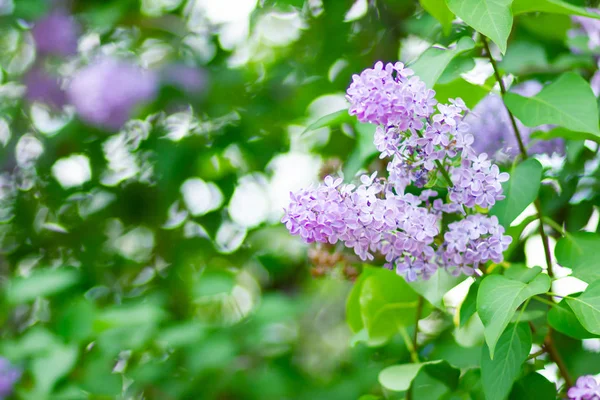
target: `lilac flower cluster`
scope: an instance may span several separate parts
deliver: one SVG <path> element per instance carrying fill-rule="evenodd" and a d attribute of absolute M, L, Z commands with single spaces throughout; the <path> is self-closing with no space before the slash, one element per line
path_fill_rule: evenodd
<path fill-rule="evenodd" d="M 577 379 L 576 385 L 570 388 L 567 393 L 569 400 L 600 400 L 600 386 L 593 376 L 588 375 L 586 376 L 582 376 Z"/>
<path fill-rule="evenodd" d="M 60 56 L 70 56 L 76 54 L 77 50 L 77 45 L 80 28 L 73 17 L 62 11 L 54 11 L 36 22 L 32 30 L 32 34 L 36 45 L 37 51 L 42 54 Z"/>
<path fill-rule="evenodd" d="M 472 146 L 477 153 L 486 153 L 493 159 L 500 163 L 508 162 L 516 157 L 520 151 L 511 123 L 509 115 L 500 96 L 492 92 L 478 103 L 473 110 L 465 117 L 465 121 L 470 127 L 470 131 L 476 138 Z M 553 128 L 550 124 L 536 127 L 527 127 L 517 120 L 517 124 L 523 140 L 529 154 L 564 154 L 565 147 L 563 139 L 532 141 L 530 135 L 536 131 L 547 131 Z M 512 91 L 526 97 L 535 96 L 542 88 L 542 84 L 536 81 L 530 80 L 516 86 Z"/>
<path fill-rule="evenodd" d="M 388 179 L 362 175 L 360 187 L 342 183 L 342 179 L 326 178 L 324 184 L 292 193 L 290 203 L 282 220 L 292 234 L 301 236 L 305 242 L 335 243 L 341 241 L 363 260 L 373 260 L 375 252 L 385 257 L 388 267 L 412 282 L 418 278 L 427 279 L 441 267 L 453 273 L 471 275 L 478 266 L 489 261 L 499 262 L 511 241 L 496 218 L 478 214 L 467 215 L 467 211 L 476 207 L 488 208 L 503 198 L 501 183 L 508 180 L 508 174 L 502 172 L 483 154 L 478 154 L 472 147 L 474 139 L 464 118 L 467 108 L 461 99 L 451 100 L 449 104 L 436 104 L 435 93 L 401 63 L 383 65 L 379 61 L 374 67 L 354 76 L 347 93 L 351 113 L 361 121 L 377 124 L 374 141 L 383 158 L 390 157 Z M 408 185 L 419 187 L 443 186 L 448 188 L 448 203 L 439 197 L 436 191 L 427 188 L 418 196 L 405 192 Z M 450 224 L 445 235 L 440 231 L 443 213 L 459 213 L 465 218 Z"/>
<path fill-rule="evenodd" d="M 444 235 L 444 240 L 442 257 L 445 265 L 449 266 L 450 272 L 454 275 L 464 274 L 473 275 L 475 270 L 481 264 L 491 260 L 499 264 L 503 259 L 503 252 L 511 242 L 511 236 L 504 236 L 504 228 L 498 224 L 498 220 L 495 216 L 489 217 L 480 214 L 468 215 L 462 220 L 449 224 L 448 230 Z"/>
<path fill-rule="evenodd" d="M 85 67 L 76 73 L 67 90 L 68 97 L 81 118 L 88 123 L 111 130 L 117 130 L 122 127 L 125 122 L 130 119 L 135 108 L 145 102 L 151 100 L 156 96 L 158 88 L 156 76 L 152 73 L 144 70 L 137 66 L 126 62 L 110 58 L 104 58 Z"/>
<path fill-rule="evenodd" d="M 18 369 L 13 367 L 7 359 L 0 357 L 0 400 L 2 400 L 10 396 L 13 391 L 13 387 L 16 382 L 20 379 L 21 375 L 21 371 Z"/>

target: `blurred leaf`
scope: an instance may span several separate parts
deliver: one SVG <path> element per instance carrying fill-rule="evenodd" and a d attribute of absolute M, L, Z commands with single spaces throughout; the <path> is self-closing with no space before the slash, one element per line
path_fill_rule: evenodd
<path fill-rule="evenodd" d="M 427 364 L 423 366 L 413 381 L 411 391 L 413 399 L 426 399 L 437 400 L 446 399 L 449 394 L 457 388 L 460 374 L 460 370 L 452 367 L 448 362 L 444 361 L 443 362 Z"/>
<path fill-rule="evenodd" d="M 350 293 L 346 306 L 347 323 L 356 334 L 366 327 L 369 339 L 378 342 L 387 340 L 393 335 L 397 333 L 399 328 L 414 325 L 419 296 L 402 278 L 393 272 L 382 268 L 365 267 L 359 279 Z M 422 315 L 424 318 L 429 312 L 431 306 L 425 302 Z"/>
<path fill-rule="evenodd" d="M 583 16 L 598 19 L 600 19 L 600 15 L 589 11 L 584 8 L 576 6 L 565 1 L 557 0 L 514 0 L 512 8 L 514 15 L 531 12 L 544 12 L 548 13 Z"/>
<path fill-rule="evenodd" d="M 561 127 L 557 127 L 548 131 L 537 131 L 533 132 L 530 136 L 532 139 L 549 140 L 556 138 L 561 138 L 569 140 L 591 140 L 600 143 L 600 136 L 594 134 L 583 132 L 577 132 Z"/>
<path fill-rule="evenodd" d="M 528 400 L 532 399 L 541 400 L 555 400 L 557 388 L 554 384 L 538 373 L 533 372 L 518 380 L 513 387 L 513 389 L 509 397 L 512 400 Z"/>
<path fill-rule="evenodd" d="M 553 40 L 562 43 L 567 36 L 567 32 L 572 28 L 572 21 L 567 15 L 547 14 L 540 13 L 538 14 L 519 15 L 519 20 L 520 24 L 525 27 L 528 31 L 536 35 L 538 39 L 547 40 Z M 513 12 L 514 10 L 514 2 L 513 4 Z"/>
<path fill-rule="evenodd" d="M 113 373 L 112 371 L 115 361 L 111 358 L 94 355 L 88 361 L 83 369 L 83 373 L 81 386 L 85 390 L 95 395 L 110 396 L 113 398 L 120 394 L 122 390 L 122 379 L 121 375 Z"/>
<path fill-rule="evenodd" d="M 466 279 L 466 276 L 462 275 L 458 276 L 454 276 L 449 273 L 444 268 L 440 268 L 427 280 L 416 280 L 418 281 L 408 283 L 414 290 L 425 298 L 435 307 L 444 310 L 443 299 L 444 295 L 453 288 Z"/>
<path fill-rule="evenodd" d="M 462 327 L 466 324 L 476 311 L 477 309 L 477 301 L 478 291 L 480 284 L 481 280 L 477 280 L 472 283 L 463 302 L 460 307 L 459 316 L 459 326 Z"/>
<path fill-rule="evenodd" d="M 446 0 L 449 9 L 467 24 L 479 32 L 488 37 L 497 44 L 503 54 L 506 52 L 507 44 L 507 40 L 512 28 L 513 20 L 511 9 L 511 4 L 513 0 Z"/>
<path fill-rule="evenodd" d="M 375 157 L 379 153 L 373 143 L 376 126 L 372 124 L 360 123 L 356 123 L 355 126 L 356 137 L 354 149 L 349 156 L 344 165 L 343 169 L 345 180 L 349 181 L 353 179 L 358 171 L 362 168 L 367 161 Z"/>
<path fill-rule="evenodd" d="M 75 302 L 66 310 L 64 315 L 60 319 L 58 323 L 58 333 L 67 340 L 77 342 L 87 339 L 93 334 L 93 325 L 95 318 L 96 309 L 92 303 L 84 299 Z"/>
<path fill-rule="evenodd" d="M 99 329 L 106 329 L 118 327 L 137 327 L 148 324 L 157 324 L 168 316 L 163 309 L 153 304 L 137 303 L 139 304 L 131 304 L 114 306 L 99 313 L 95 321 L 95 326 Z"/>
<path fill-rule="evenodd" d="M 536 95 L 532 97 L 525 97 L 512 93 L 507 93 L 503 99 L 511 112 L 526 126 L 533 127 L 545 124 L 555 124 L 571 130 L 600 135 L 600 130 L 598 126 L 598 109 L 595 97 L 588 82 L 575 73 L 569 72 L 560 76 L 556 81 L 545 87 Z"/>
<path fill-rule="evenodd" d="M 518 308 L 524 301 L 533 296 L 547 292 L 550 288 L 551 280 L 547 275 L 541 274 L 528 284 L 497 275 L 489 275 L 484 278 L 480 286 L 477 299 L 477 311 L 485 327 L 485 338 L 490 350 L 490 357 L 494 360 L 495 347 L 502 333 L 511 320 Z"/>
<path fill-rule="evenodd" d="M 439 360 L 441 361 L 432 361 L 421 363 L 417 363 L 396 365 L 383 369 L 379 374 L 379 383 L 385 388 L 392 391 L 401 392 L 406 391 L 411 387 L 412 382 L 423 367 L 427 365 L 444 364 L 444 368 L 450 367 L 449 366 L 446 361 Z"/>
<path fill-rule="evenodd" d="M 520 40 L 511 43 L 511 45 L 507 50 L 506 54 L 498 65 L 504 71 L 517 75 L 540 71 L 543 71 L 548 68 L 548 61 L 545 49 L 544 48 L 541 43 L 529 40 Z"/>
<path fill-rule="evenodd" d="M 586 282 L 590 283 L 600 278 L 600 258 L 595 254 L 600 246 L 600 235 L 595 233 L 583 232 L 579 232 L 566 236 L 558 241 L 555 248 L 555 255 L 558 263 L 563 266 L 572 269 L 572 275 Z"/>
<path fill-rule="evenodd" d="M 422 7 L 430 14 L 439 21 L 443 29 L 444 35 L 448 36 L 452 28 L 452 22 L 455 18 L 453 13 L 449 9 L 444 0 L 420 0 Z"/>
<path fill-rule="evenodd" d="M 593 281 L 588 287 L 580 296 L 566 299 L 567 303 L 571 308 L 583 327 L 590 332 L 600 336 L 600 281 Z"/>
<path fill-rule="evenodd" d="M 69 373 L 76 363 L 78 356 L 78 351 L 76 346 L 72 346 L 57 344 L 48 349 L 46 354 L 33 360 L 31 368 L 35 381 L 35 393 L 42 398 L 48 395 L 52 390 L 57 381 Z"/>
<path fill-rule="evenodd" d="M 8 301 L 13 304 L 18 304 L 30 301 L 40 297 L 52 296 L 73 286 L 79 281 L 79 272 L 74 269 L 65 267 L 54 269 L 36 269 L 27 277 L 18 277 L 11 280 L 6 289 L 6 296 Z"/>
<path fill-rule="evenodd" d="M 428 49 L 413 63 L 408 65 L 422 81 L 426 84 L 427 88 L 433 88 L 437 81 L 451 61 L 457 56 L 474 48 L 474 43 L 472 39 L 468 37 L 461 37 L 454 48 L 446 49 L 432 47 Z"/>
<path fill-rule="evenodd" d="M 494 359 L 490 359 L 490 353 L 485 345 L 482 351 L 481 377 L 484 390 L 487 400 L 502 400 L 506 399 L 514 382 L 520 374 L 522 367 L 529 353 L 532 343 L 532 338 L 530 329 L 527 324 L 515 324 L 510 326 L 499 338 Z"/>
<path fill-rule="evenodd" d="M 502 186 L 504 191 L 505 199 L 497 202 L 490 211 L 490 215 L 498 217 L 499 223 L 505 227 L 509 227 L 512 222 L 535 200 L 538 194 L 541 182 L 542 174 L 542 165 L 535 159 L 529 159 L 513 167 L 510 178 L 507 182 L 503 182 Z"/>
<path fill-rule="evenodd" d="M 163 348 L 176 348 L 191 345 L 204 338 L 206 334 L 203 324 L 193 321 L 186 322 L 171 326 L 162 330 L 155 341 Z"/>
<path fill-rule="evenodd" d="M 461 78 L 447 84 L 442 84 L 438 83 L 434 88 L 436 92 L 436 99 L 441 103 L 448 103 L 448 99 L 460 97 L 471 110 L 490 92 L 487 89 L 481 86 L 470 83 Z"/>
<path fill-rule="evenodd" d="M 343 122 L 351 121 L 353 117 L 349 113 L 348 109 L 343 109 L 324 116 L 320 118 L 316 121 L 311 124 L 303 131 L 301 135 L 304 135 L 315 130 L 322 128 L 340 124 Z"/>
<path fill-rule="evenodd" d="M 388 339 L 398 332 L 400 328 L 414 325 L 416 319 L 419 296 L 402 278 L 393 272 L 385 269 L 381 269 L 376 273 L 370 276 L 363 282 L 360 298 L 360 307 L 362 319 L 370 338 L 375 339 Z"/>
<path fill-rule="evenodd" d="M 547 317 L 548 322 L 551 327 L 557 331 L 576 339 L 598 338 L 599 336 L 591 333 L 585 329 L 576 316 L 567 301 L 564 299 L 549 310 Z"/>

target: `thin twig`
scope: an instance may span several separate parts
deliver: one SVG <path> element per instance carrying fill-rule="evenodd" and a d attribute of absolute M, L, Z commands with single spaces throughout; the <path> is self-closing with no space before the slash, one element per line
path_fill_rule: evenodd
<path fill-rule="evenodd" d="M 573 386 L 573 381 L 569 374 L 565 364 L 555 347 L 552 338 L 552 329 L 550 329 L 544 341 L 544 345 L 551 359 L 555 362 L 558 367 L 560 373 L 564 379 L 567 387 Z"/>
<path fill-rule="evenodd" d="M 547 266 L 548 275 L 553 278 L 554 274 L 552 264 L 552 260 L 548 237 L 545 232 L 543 223 L 544 217 L 540 201 L 537 199 L 533 202 L 537 211 L 538 218 L 540 221 L 539 232 L 542 239 Z M 486 37 L 482 35 L 481 37 L 489 59 L 492 65 L 496 79 L 499 85 L 502 96 L 504 97 L 507 92 L 501 76 L 496 62 L 491 53 L 488 42 Z M 516 137 L 523 160 L 527 160 L 528 156 L 526 149 L 523 143 L 522 137 L 514 116 L 505 104 L 503 103 L 508 114 Z"/>
<path fill-rule="evenodd" d="M 415 350 L 412 343 L 411 339 L 405 327 L 399 327 L 399 332 L 403 339 L 407 348 L 408 349 L 413 363 L 419 363 L 420 361 L 418 355 Z"/>
<path fill-rule="evenodd" d="M 542 349 L 534 353 L 529 355 L 526 360 L 530 360 L 535 358 L 546 353 L 548 351 L 544 348 L 542 348 Z"/>
<path fill-rule="evenodd" d="M 414 351 L 418 354 L 418 328 L 419 320 L 421 319 L 424 302 L 422 296 L 419 296 L 419 298 L 416 312 L 416 316 L 415 327 L 413 337 L 413 347 Z"/>
<path fill-rule="evenodd" d="M 552 278 L 554 274 L 552 266 L 552 259 L 549 245 L 549 241 L 544 229 L 544 223 L 545 219 L 539 198 L 534 201 L 534 203 L 540 223 L 539 230 L 542 240 L 546 261 L 548 275 Z M 554 346 L 552 339 L 552 328 L 550 326 L 545 342 L 545 347 L 554 363 L 556 363 L 561 374 L 568 386 L 572 386 L 573 382 L 560 355 Z M 491 53 L 487 39 L 483 34 L 481 38 L 500 88 L 503 98 L 506 94 L 506 90 L 496 62 Z M 523 159 L 526 160 L 528 157 L 521 135 L 514 116 L 504 102 L 504 104 L 510 119 L 516 138 L 518 142 L 520 151 Z M 555 305 L 549 299 L 546 304 Z M 535 300 L 542 301 L 536 295 Z"/>

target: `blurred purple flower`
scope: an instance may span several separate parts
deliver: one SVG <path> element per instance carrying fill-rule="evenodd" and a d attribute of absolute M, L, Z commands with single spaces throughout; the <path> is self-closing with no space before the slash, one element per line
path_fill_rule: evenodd
<path fill-rule="evenodd" d="M 89 65 L 76 73 L 67 91 L 69 101 L 74 105 L 81 119 L 90 124 L 112 130 L 118 130 L 125 122 L 131 118 L 136 107 L 146 102 L 153 100 L 157 92 L 157 80 L 155 75 L 133 64 L 118 60 L 106 58 Z"/>
<path fill-rule="evenodd" d="M 43 68 L 38 66 L 30 70 L 24 77 L 24 83 L 26 87 L 26 97 L 29 102 L 41 102 L 57 108 L 62 108 L 67 102 L 65 91 L 61 87 L 59 78 L 48 73 Z"/>
<path fill-rule="evenodd" d="M 20 379 L 21 374 L 20 370 L 12 366 L 10 362 L 6 359 L 0 356 L 0 400 L 3 400 L 7 397 L 12 393 L 14 384 Z"/>
<path fill-rule="evenodd" d="M 588 37 L 588 49 L 593 50 L 600 46 L 600 20 L 592 18 L 580 16 L 572 16 L 572 21 L 580 26 L 579 32 L 581 32 Z M 588 9 L 589 12 L 600 14 L 600 10 L 589 8 Z M 572 30 L 568 33 L 571 35 L 576 35 L 578 32 L 578 30 Z"/>
<path fill-rule="evenodd" d="M 575 385 L 568 390 L 567 395 L 570 400 L 600 400 L 600 386 L 597 382 L 594 377 L 590 375 L 586 375 L 578 378 Z"/>
<path fill-rule="evenodd" d="M 489 154 L 495 161 L 504 162 L 512 159 L 519 154 L 519 147 L 507 112 L 500 96 L 492 93 L 479 102 L 472 112 L 465 117 L 465 122 L 470 125 L 470 130 L 476 138 L 472 146 L 476 152 Z M 538 140 L 528 148 L 528 154 L 564 154 L 564 141 L 560 139 L 553 139 L 548 141 Z M 527 97 L 534 96 L 542 89 L 542 84 L 536 81 L 527 81 L 513 89 L 514 92 Z M 518 119 L 517 124 L 526 148 L 531 141 L 530 136 L 534 131 L 547 131 L 553 128 L 549 125 L 544 125 L 532 128 L 524 126 Z"/>
<path fill-rule="evenodd" d="M 203 69 L 182 64 L 171 64 L 162 71 L 162 79 L 164 83 L 175 87 L 189 94 L 197 94 L 204 90 L 207 84 L 207 74 Z"/>
<path fill-rule="evenodd" d="M 35 41 L 37 50 L 40 54 L 44 54 L 60 56 L 69 56 L 77 53 L 77 44 L 80 28 L 74 18 L 61 11 L 55 11 L 36 22 L 32 30 L 33 37 Z"/>

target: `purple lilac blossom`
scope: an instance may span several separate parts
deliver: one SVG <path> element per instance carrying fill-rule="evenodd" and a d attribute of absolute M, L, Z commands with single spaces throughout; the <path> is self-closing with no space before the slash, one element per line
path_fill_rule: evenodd
<path fill-rule="evenodd" d="M 161 76 L 164 83 L 171 85 L 189 94 L 194 94 L 202 92 L 205 88 L 207 83 L 207 78 L 206 73 L 203 69 L 182 64 L 174 64 L 165 68 L 162 72 Z"/>
<path fill-rule="evenodd" d="M 592 18 L 580 16 L 572 16 L 572 21 L 578 25 L 580 29 L 576 29 L 569 31 L 569 35 L 573 36 L 579 33 L 583 33 L 588 39 L 588 47 L 590 50 L 594 50 L 600 47 L 600 20 Z M 587 11 L 600 14 L 600 10 L 589 8 Z"/>
<path fill-rule="evenodd" d="M 35 23 L 32 33 L 36 46 L 37 50 L 40 54 L 62 56 L 69 56 L 77 53 L 77 44 L 80 28 L 74 18 L 62 11 L 56 11 L 47 15 Z"/>
<path fill-rule="evenodd" d="M 112 130 L 118 130 L 128 120 L 132 117 L 135 108 L 145 102 L 150 101 L 157 95 L 157 80 L 154 74 L 144 70 L 133 64 L 118 60 L 106 58 L 92 64 L 77 72 L 67 90 L 69 100 L 74 106 L 80 117 L 87 123 Z"/>
<path fill-rule="evenodd" d="M 383 158 L 390 158 L 388 179 L 363 175 L 359 186 L 341 184 L 342 180 L 328 176 L 324 184 L 291 194 L 291 201 L 282 220 L 290 232 L 301 237 L 306 243 L 318 242 L 334 244 L 340 240 L 363 260 L 372 260 L 375 252 L 383 255 L 387 262 L 386 267 L 394 270 L 410 282 L 420 278 L 427 279 L 440 267 L 448 269 L 451 273 L 472 275 L 478 266 L 489 261 L 500 262 L 512 238 L 504 235 L 504 228 L 499 225 L 497 218 L 477 214 L 466 216 L 465 208 L 488 208 L 503 198 L 501 183 L 507 181 L 509 176 L 490 161 L 485 153 L 480 154 L 473 149 L 474 138 L 464 118 L 468 109 L 461 99 L 451 99 L 448 104 L 436 104 L 433 91 L 426 88 L 422 81 L 400 63 L 383 65 L 379 61 L 374 67 L 354 76 L 346 96 L 351 104 L 349 112 L 361 121 L 377 124 L 374 141 Z M 449 187 L 449 202 L 444 202 L 434 190 L 424 189 L 419 196 L 404 192 L 407 186 L 425 187 L 429 183 L 439 182 Z M 442 235 L 440 230 L 443 213 L 459 213 L 465 218 L 449 225 L 449 231 Z"/>
<path fill-rule="evenodd" d="M 592 90 L 596 97 L 600 96 L 600 59 L 598 62 L 598 69 L 594 74 L 591 79 L 590 84 Z"/>
<path fill-rule="evenodd" d="M 472 147 L 478 153 L 486 153 L 497 162 L 508 162 L 518 155 L 520 151 L 511 123 L 509 115 L 499 95 L 491 93 L 477 104 L 471 113 L 465 117 L 465 121 L 470 127 L 470 131 L 476 137 Z M 546 141 L 539 140 L 532 143 L 530 136 L 534 131 L 547 131 L 553 128 L 550 124 L 536 127 L 527 127 L 517 120 L 517 125 L 529 155 L 540 154 L 564 154 L 564 141 L 558 138 Z M 527 97 L 534 96 L 542 89 L 542 84 L 536 81 L 527 81 L 512 89 L 516 93 Z"/>
<path fill-rule="evenodd" d="M 34 67 L 24 76 L 24 83 L 26 87 L 26 97 L 29 102 L 41 102 L 57 108 L 62 108 L 67 102 L 66 93 L 61 87 L 60 82 L 58 77 L 54 76 L 47 72 L 41 67 Z"/>
<path fill-rule="evenodd" d="M 4 399 L 11 395 L 13 388 L 14 384 L 20 379 L 21 374 L 20 370 L 12 366 L 10 362 L 6 359 L 0 356 L 0 400 Z"/>
<path fill-rule="evenodd" d="M 586 375 L 578 378 L 575 385 L 568 390 L 567 395 L 570 400 L 600 400 L 600 386 L 597 382 L 594 377 L 590 375 Z"/>

